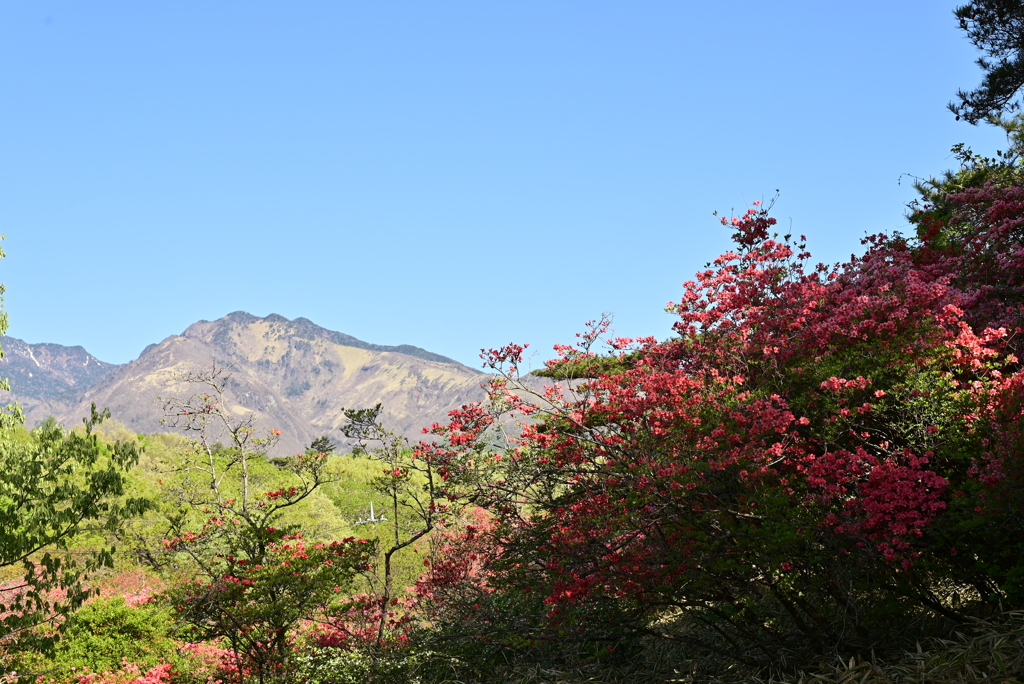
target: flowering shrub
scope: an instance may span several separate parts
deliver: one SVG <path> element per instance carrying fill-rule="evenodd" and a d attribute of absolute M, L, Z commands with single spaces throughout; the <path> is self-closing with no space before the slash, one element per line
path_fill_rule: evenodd
<path fill-rule="evenodd" d="M 123 662 L 129 662 L 141 667 L 152 667 L 173 660 L 178 648 L 169 635 L 172 630 L 169 611 L 164 608 L 150 605 L 131 606 L 121 597 L 95 599 L 75 613 L 68 621 L 64 636 L 58 645 L 51 663 L 64 673 L 89 668 L 94 671 L 116 670 Z"/>
<path fill-rule="evenodd" d="M 497 549 L 489 542 L 494 526 L 491 518 L 480 506 L 466 510 L 460 523 L 441 526 L 433 538 L 431 552 L 423 562 L 425 569 L 414 588 L 424 611 L 449 610 L 448 604 L 469 598 L 479 598 L 491 593 L 486 568 L 488 561 L 493 559 Z"/>
<path fill-rule="evenodd" d="M 178 642 L 179 651 L 187 660 L 187 667 L 179 667 L 179 670 L 186 670 L 190 680 L 207 684 L 219 684 L 240 681 L 242 671 L 236 654 L 232 651 L 221 646 L 216 642 Z"/>
<path fill-rule="evenodd" d="M 237 658 L 254 671 L 262 681 L 285 676 L 294 638 L 292 630 L 301 620 L 311 617 L 345 594 L 355 572 L 365 568 L 372 553 L 372 545 L 364 540 L 349 539 L 328 543 L 307 543 L 298 535 L 286 535 L 278 542 L 270 545 L 266 554 L 259 558 L 226 556 L 221 559 L 222 569 L 218 574 L 173 588 L 168 595 L 179 618 L 191 625 L 193 637 L 199 640 L 226 638 Z"/>
<path fill-rule="evenodd" d="M 295 525 L 284 522 L 285 514 L 312 495 L 325 481 L 327 453 L 311 451 L 275 462 L 273 485 L 268 489 L 259 471 L 266 468 L 266 453 L 282 433 L 271 429 L 266 437 L 256 437 L 253 415 L 240 419 L 225 408 L 224 396 L 228 378 L 217 366 L 179 379 L 201 385 L 207 391 L 184 398 L 172 397 L 163 402 L 168 424 L 193 435 L 172 479 L 165 486 L 170 497 L 177 500 L 179 510 L 169 517 L 170 534 L 162 541 L 167 554 L 187 561 L 193 572 L 192 579 L 172 587 L 165 595 L 179 619 L 189 626 L 194 641 L 225 640 L 232 650 L 238 680 L 251 676 L 262 682 L 286 679 L 297 625 L 322 614 L 328 606 L 345 595 L 355 573 L 367 570 L 376 545 L 366 540 L 350 538 L 327 543 L 306 541 Z M 213 440 L 222 434 L 231 440 L 227 448 Z"/>
<path fill-rule="evenodd" d="M 771 234 L 775 222 L 761 205 L 731 220 L 736 246 L 685 285 L 682 300 L 668 306 L 678 317 L 673 340 L 615 339 L 609 343 L 620 364 L 596 364 L 597 345 L 609 321 L 594 322 L 575 347 L 559 347 L 554 378 L 590 377 L 532 395 L 518 374 L 523 348 L 515 345 L 483 354 L 487 365 L 501 375 L 492 383 L 490 403 L 454 411 L 448 424 L 431 428 L 437 442 L 419 446 L 446 479 L 495 517 L 486 569 L 494 595 L 526 605 L 534 595 L 547 613 L 545 623 L 517 624 L 516 639 L 580 639 L 607 643 L 625 635 L 654 635 L 754 664 L 778 661 L 780 654 L 823 654 L 896 644 L 889 626 L 921 619 L 958 621 L 968 614 L 942 592 L 972 597 L 972 610 L 1020 599 L 1023 541 L 1020 488 L 1022 378 L 1017 357 L 1021 315 L 1016 280 L 1023 263 L 1016 199 L 1009 193 L 1000 199 L 964 197 L 959 227 L 963 249 L 954 255 L 939 254 L 930 244 L 876 235 L 865 240 L 866 252 L 840 267 L 808 267 L 804 245 Z M 502 443 L 501 412 L 519 413 L 524 422 L 518 435 Z M 1000 270 L 983 267 L 990 254 Z"/>
<path fill-rule="evenodd" d="M 140 567 L 128 566 L 119 569 L 115 572 L 99 576 L 94 580 L 93 584 L 101 596 L 114 596 L 122 598 L 127 606 L 135 607 L 150 604 L 169 584 L 155 573 Z"/>
<path fill-rule="evenodd" d="M 98 672 L 83 671 L 74 676 L 75 684 L 169 684 L 172 677 L 172 665 L 168 663 L 155 666 L 143 672 L 137 664 L 125 660 L 119 670 Z"/>
<path fill-rule="evenodd" d="M 309 635 L 316 647 L 346 650 L 360 649 L 380 651 L 406 647 L 408 643 L 408 632 L 412 618 L 410 611 L 413 605 L 412 596 L 392 598 L 382 610 L 381 596 L 373 594 L 361 593 L 350 597 L 332 607 L 330 614 L 322 617 L 323 623 Z"/>

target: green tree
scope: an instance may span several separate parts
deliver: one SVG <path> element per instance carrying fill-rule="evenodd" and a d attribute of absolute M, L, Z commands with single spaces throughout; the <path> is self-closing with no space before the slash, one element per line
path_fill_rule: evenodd
<path fill-rule="evenodd" d="M 95 592 L 86 585 L 90 574 L 101 567 L 111 567 L 114 547 L 102 540 L 109 539 L 125 519 L 143 512 L 148 502 L 139 498 L 124 499 L 126 475 L 140 456 L 136 446 L 122 441 L 106 447 L 93 431 L 110 413 L 97 411 L 94 403 L 82 431 L 67 431 L 51 420 L 30 433 L 23 428 L 23 415 L 17 404 L 7 404 L 0 412 L 0 569 L 11 568 L 16 579 L 0 584 L 0 643 L 10 651 L 30 646 L 49 651 L 68 616 Z M 99 543 L 93 537 L 84 553 L 68 554 L 86 533 L 99 533 Z M 0 336 L 7 331 L 7 315 L 2 309 L 3 288 L 0 284 Z M 9 392 L 9 383 L 0 380 L 1 389 Z"/>
<path fill-rule="evenodd" d="M 961 142 L 951 148 L 952 153 L 959 163 L 959 169 L 944 171 L 941 175 L 927 178 L 914 178 L 913 187 L 921 196 L 908 204 L 908 220 L 917 227 L 919 239 L 927 239 L 927 233 L 938 228 L 940 223 L 944 241 L 962 241 L 962 235 L 958 237 L 950 227 L 955 222 L 954 215 L 957 205 L 956 199 L 965 191 L 990 186 L 1004 188 L 1023 185 L 1024 181 L 1024 114 L 1019 113 L 1011 117 L 994 116 L 987 118 L 987 123 L 1003 130 L 1007 141 L 1005 150 L 997 150 L 994 157 L 988 157 L 978 154 Z"/>
<path fill-rule="evenodd" d="M 406 439 L 383 426 L 379 419 L 383 405 L 379 404 L 371 408 L 361 409 L 342 409 L 347 423 L 340 428 L 345 437 L 356 440 L 365 454 L 383 466 L 381 475 L 372 482 L 373 489 L 387 498 L 389 520 L 383 517 L 378 520 L 388 521 L 393 534 L 382 546 L 382 577 L 378 577 L 374 587 L 379 609 L 377 616 L 377 645 L 383 644 L 388 620 L 388 607 L 396 596 L 395 578 L 396 554 L 412 546 L 432 533 L 451 512 L 451 503 L 447 498 L 447 484 L 428 451 L 411 448 Z M 367 449 L 369 442 L 377 443 L 375 448 Z"/>
<path fill-rule="evenodd" d="M 333 453 L 336 447 L 334 443 L 329 436 L 323 435 L 313 440 L 307 448 L 307 452 L 310 452 L 314 454 L 321 453 L 329 455 Z"/>
<path fill-rule="evenodd" d="M 967 92 L 960 90 L 957 94 L 958 102 L 951 102 L 948 107 L 960 119 L 976 124 L 1002 112 L 1018 111 L 1021 103 L 1013 100 L 1024 84 L 1024 3 L 1020 0 L 974 0 L 954 10 L 960 26 L 967 34 L 969 41 L 984 53 L 977 61 L 984 73 L 982 83 L 977 89 Z"/>
<path fill-rule="evenodd" d="M 171 397 L 164 401 L 166 423 L 188 435 L 186 449 L 164 486 L 167 498 L 176 504 L 164 542 L 166 550 L 189 562 L 194 576 L 168 592 L 178 617 L 201 639 L 226 638 L 239 661 L 261 683 L 288 677 L 295 625 L 314 618 L 345 593 L 357 573 L 365 570 L 375 544 L 351 537 L 327 543 L 304 541 L 298 524 L 289 523 L 286 517 L 330 480 L 324 468 L 329 455 L 320 449 L 267 463 L 267 454 L 281 432 L 271 429 L 267 436 L 256 436 L 254 414 L 240 418 L 225 407 L 225 390 L 229 377 L 222 368 L 214 366 L 207 370 L 182 376 L 178 379 L 201 387 L 203 392 L 187 397 Z"/>

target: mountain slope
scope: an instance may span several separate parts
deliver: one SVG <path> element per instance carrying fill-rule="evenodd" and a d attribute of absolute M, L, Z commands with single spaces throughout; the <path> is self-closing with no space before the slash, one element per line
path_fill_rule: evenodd
<path fill-rule="evenodd" d="M 252 411 L 260 415 L 258 429 L 279 429 L 283 433 L 276 454 L 295 453 L 321 434 L 341 440 L 342 408 L 364 408 L 382 402 L 387 426 L 415 440 L 422 426 L 444 419 L 450 409 L 483 397 L 480 386 L 487 376 L 451 360 L 412 346 L 388 347 L 366 343 L 344 334 L 326 330 L 301 317 L 292 321 L 277 315 L 260 318 L 244 312 L 236 312 L 216 321 L 198 321 L 182 333 L 150 346 L 134 362 L 113 368 L 65 410 L 54 413 L 68 425 L 86 413 L 91 402 L 110 407 L 115 418 L 137 432 L 161 431 L 162 406 L 157 397 L 184 396 L 201 391 L 180 381 L 181 375 L 217 365 L 230 366 L 232 375 L 226 390 L 228 407 L 240 417 Z"/>
<path fill-rule="evenodd" d="M 94 385 L 107 375 L 117 370 L 120 366 L 101 361 L 90 354 L 82 346 L 68 346 L 47 343 L 39 344 L 30 344 L 14 337 L 2 337 L 0 341 L 5 356 L 0 361 L 0 376 L 10 379 L 12 390 L 11 399 L 19 402 L 24 409 L 30 425 L 52 414 L 60 414 L 79 402 L 83 392 Z"/>

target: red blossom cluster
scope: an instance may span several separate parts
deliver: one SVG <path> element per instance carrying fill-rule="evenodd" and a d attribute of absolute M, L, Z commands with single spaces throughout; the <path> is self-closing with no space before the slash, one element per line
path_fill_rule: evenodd
<path fill-rule="evenodd" d="M 193 634 L 197 640 L 227 639 L 245 667 L 265 675 L 284 665 L 293 646 L 296 626 L 314 614 L 319 614 L 347 588 L 356 573 L 367 569 L 374 545 L 366 539 L 347 538 L 330 542 L 308 542 L 298 533 L 289 534 L 268 529 L 269 541 L 264 552 L 258 556 L 236 556 L 228 553 L 216 554 L 216 564 L 208 564 L 208 577 L 174 587 L 168 594 L 178 615 L 193 627 Z"/>
<path fill-rule="evenodd" d="M 98 673 L 90 672 L 78 672 L 74 678 L 76 684 L 170 684 L 173 674 L 173 666 L 168 663 L 157 665 L 143 672 L 137 664 L 124 660 L 121 670 Z"/>
<path fill-rule="evenodd" d="M 347 598 L 341 609 L 334 610 L 331 616 L 323 620 L 310 634 L 312 643 L 319 648 L 329 648 L 345 650 L 362 649 L 380 649 L 387 650 L 404 648 L 409 645 L 409 631 L 415 620 L 413 611 L 414 597 L 410 595 L 392 598 L 386 606 L 382 606 L 381 597 L 374 594 L 361 593 Z"/>
<path fill-rule="evenodd" d="M 1024 193 L 989 189 L 957 195 L 959 240 L 954 250 L 948 233 L 918 242 L 878 235 L 865 239 L 865 253 L 840 266 L 807 268 L 805 245 L 772 234 L 776 222 L 761 205 L 729 220 L 737 246 L 684 285 L 683 298 L 667 308 L 679 317 L 672 340 L 614 338 L 609 345 L 620 366 L 535 394 L 519 380 L 523 346 L 511 345 L 481 355 L 499 376 L 490 386 L 490 402 L 454 411 L 448 424 L 429 428 L 438 441 L 418 447 L 422 455 L 441 465 L 444 478 L 470 485 L 465 498 L 496 516 L 485 564 L 494 586 L 539 595 L 550 616 L 614 604 L 633 630 L 664 608 L 704 611 L 712 622 L 737 611 L 755 615 L 772 601 L 822 653 L 867 627 L 854 616 L 912 602 L 942 612 L 923 579 L 943 573 L 983 596 L 1013 596 L 1014 553 L 997 554 L 981 574 L 972 564 L 989 552 L 979 530 L 1024 549 L 1018 497 L 1008 483 L 1020 483 L 1022 375 L 1017 357 L 1024 299 Z M 609 330 L 607 319 L 590 323 L 576 346 L 560 346 L 547 368 L 573 378 L 572 367 L 599 368 L 595 344 Z M 743 642 L 768 633 L 776 648 L 788 643 L 774 627 L 739 627 L 729 620 L 722 632 Z M 518 414 L 523 422 L 517 435 L 495 439 L 508 431 L 501 412 Z M 895 588 L 891 597 L 860 583 L 881 576 Z"/>

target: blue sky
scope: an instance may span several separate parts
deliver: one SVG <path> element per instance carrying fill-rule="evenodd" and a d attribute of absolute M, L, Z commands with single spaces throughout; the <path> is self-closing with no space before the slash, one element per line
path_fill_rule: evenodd
<path fill-rule="evenodd" d="M 673 319 L 662 310 L 701 265 L 727 248 L 729 232 L 712 217 L 782 191 L 774 213 L 782 227 L 807 236 L 816 260 L 837 261 L 858 250 L 863 234 L 904 228 L 903 205 L 915 196 L 903 173 L 928 176 L 954 164 L 948 150 L 957 141 L 991 153 L 1005 140 L 998 130 L 957 123 L 944 107 L 958 88 L 974 88 L 980 79 L 975 52 L 955 26 L 952 2 L 780 3 L 599 2 L 130 2 L 41 0 L 0 4 L 0 221 L 8 257 L 0 266 L 13 335 L 31 342 L 79 343 L 102 360 L 121 363 L 199 319 L 213 320 L 235 310 L 300 317 L 377 344 L 413 344 L 476 366 L 479 348 L 526 341 L 546 359 L 553 343 L 570 341 L 585 321 L 611 310 L 618 334 L 668 336 Z"/>

